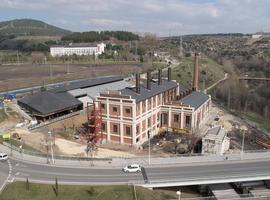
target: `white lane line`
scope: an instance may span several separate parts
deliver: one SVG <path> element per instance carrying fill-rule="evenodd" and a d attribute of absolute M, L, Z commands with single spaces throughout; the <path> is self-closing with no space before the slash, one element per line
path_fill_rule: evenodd
<path fill-rule="evenodd" d="M 10 160 L 6 161 L 8 162 L 9 170 L 8 176 L 0 188 L 0 192 L 2 192 L 2 191 L 5 187 L 8 182 L 13 182 L 14 180 L 14 178 L 10 180 L 12 173 L 12 166 Z"/>

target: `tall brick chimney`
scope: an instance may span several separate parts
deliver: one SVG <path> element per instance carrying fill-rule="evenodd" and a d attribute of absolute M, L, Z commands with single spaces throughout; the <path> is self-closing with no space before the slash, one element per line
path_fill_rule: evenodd
<path fill-rule="evenodd" d="M 140 75 L 138 72 L 136 75 L 136 93 L 140 94 Z"/>
<path fill-rule="evenodd" d="M 151 90 L 151 71 L 147 71 L 147 89 L 150 90 Z"/>
<path fill-rule="evenodd" d="M 199 63 L 198 58 L 199 60 L 199 54 L 197 53 L 195 53 L 194 62 L 194 66 L 193 81 L 193 86 L 192 90 L 195 91 L 197 91 L 199 88 Z"/>

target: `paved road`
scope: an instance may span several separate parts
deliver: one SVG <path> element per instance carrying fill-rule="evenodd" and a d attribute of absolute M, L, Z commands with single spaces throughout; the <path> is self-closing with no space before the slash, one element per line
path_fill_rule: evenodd
<path fill-rule="evenodd" d="M 0 192 L 1 192 L 8 180 L 7 181 L 9 174 L 10 166 L 8 162 L 7 161 L 3 162 L 0 161 Z"/>
<path fill-rule="evenodd" d="M 39 182 L 50 183 L 54 181 L 57 176 L 59 183 L 72 184 L 78 184 L 82 185 L 87 184 L 125 184 L 133 182 L 143 184 L 148 181 L 153 182 L 162 180 L 167 181 L 167 180 L 174 181 L 178 180 L 183 181 L 201 179 L 215 179 L 232 177 L 255 176 L 259 175 L 270 176 L 270 160 L 242 161 L 227 161 L 216 163 L 177 164 L 174 166 L 167 166 L 153 167 L 145 166 L 145 173 L 131 174 L 122 173 L 121 169 L 115 168 L 105 168 L 101 169 L 88 167 L 89 168 L 82 168 L 60 167 L 45 165 L 28 163 L 18 160 L 10 159 L 12 167 L 12 177 L 16 180 L 25 180 L 27 176 L 31 182 Z M 0 170 L 5 169 L 5 172 L 8 168 L 7 162 L 2 164 Z"/>

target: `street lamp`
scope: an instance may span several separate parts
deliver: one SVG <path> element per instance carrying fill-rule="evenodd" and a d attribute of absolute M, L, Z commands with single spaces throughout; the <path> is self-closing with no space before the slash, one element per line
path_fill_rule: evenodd
<path fill-rule="evenodd" d="M 178 196 L 178 200 L 182 199 L 181 198 L 181 190 L 177 191 L 176 193 Z"/>
<path fill-rule="evenodd" d="M 245 140 L 244 142 L 245 138 L 245 131 L 248 129 L 244 126 L 243 125 L 240 129 L 242 132 L 242 140 L 241 155 L 241 160 L 243 160 L 244 156 L 244 144 Z"/>
<path fill-rule="evenodd" d="M 54 157 L 53 153 L 52 140 L 51 131 L 48 132 L 48 133 L 50 137 L 50 140 L 51 152 L 52 164 L 54 164 Z"/>

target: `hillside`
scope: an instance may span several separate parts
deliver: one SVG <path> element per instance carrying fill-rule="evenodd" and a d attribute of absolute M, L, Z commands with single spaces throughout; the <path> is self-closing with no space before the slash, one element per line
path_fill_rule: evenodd
<path fill-rule="evenodd" d="M 30 36 L 62 36 L 71 33 L 70 31 L 59 28 L 48 24 L 41 21 L 29 19 L 15 19 L 15 20 L 0 22 L 0 35 L 10 35 L 19 36 L 23 35 Z"/>

